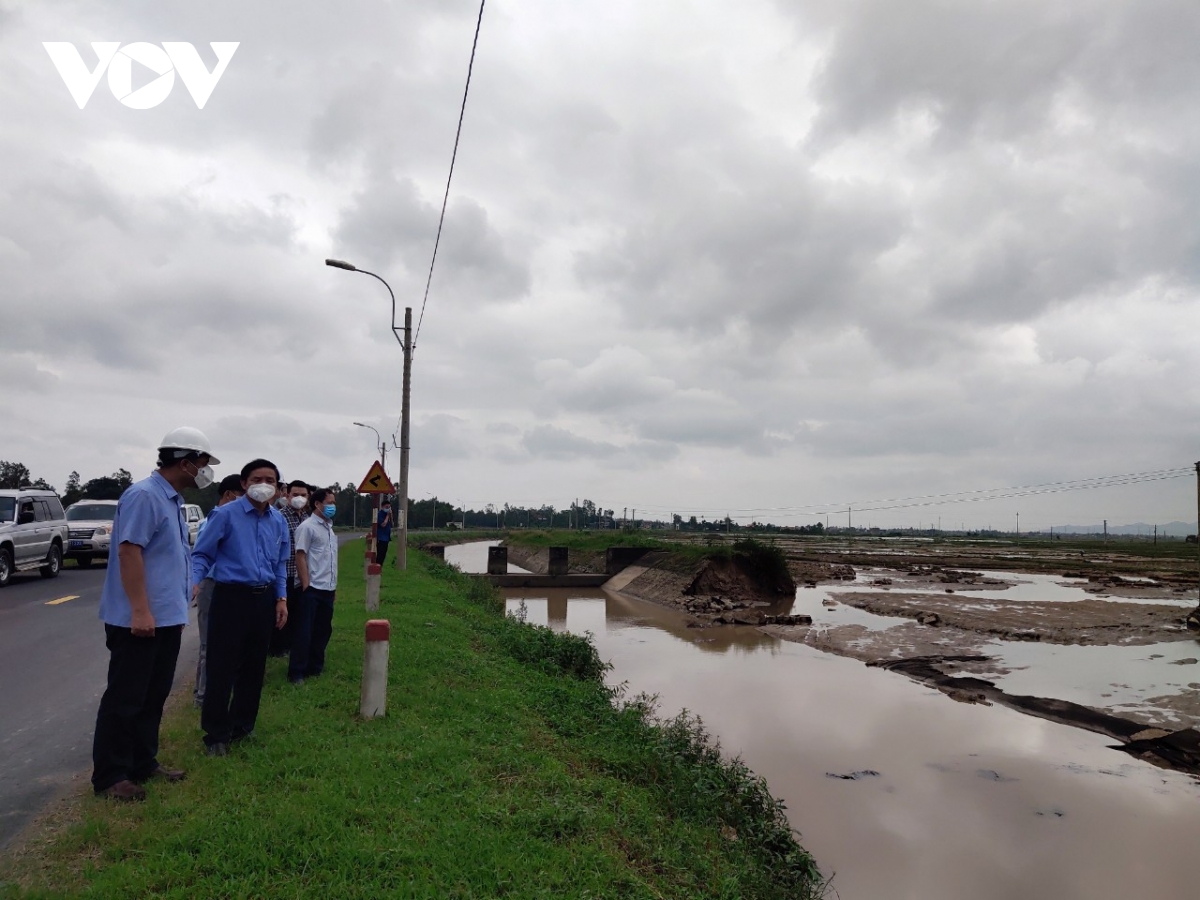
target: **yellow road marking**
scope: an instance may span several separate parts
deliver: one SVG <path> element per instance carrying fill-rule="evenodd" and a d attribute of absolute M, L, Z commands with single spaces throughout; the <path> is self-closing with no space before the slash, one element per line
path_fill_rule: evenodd
<path fill-rule="evenodd" d="M 58 605 L 79 598 L 79 595 L 70 595 L 49 601 L 46 601 L 45 605 Z"/>

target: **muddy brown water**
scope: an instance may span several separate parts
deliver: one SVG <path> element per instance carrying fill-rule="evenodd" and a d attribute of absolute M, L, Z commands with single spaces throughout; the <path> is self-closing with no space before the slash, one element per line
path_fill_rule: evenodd
<path fill-rule="evenodd" d="M 1109 738 L 1001 708 L 960 704 L 906 678 L 747 628 L 688 629 L 680 613 L 605 590 L 506 591 L 510 612 L 523 605 L 528 621 L 578 633 L 591 632 L 602 657 L 611 662 L 610 683 L 626 683 L 629 693 L 655 693 L 664 716 L 686 708 L 701 716 L 729 754 L 739 754 L 787 805 L 791 822 L 843 900 L 1069 898 L 1145 897 L 1190 900 L 1200 896 L 1200 868 L 1195 862 L 1200 832 L 1200 783 L 1186 775 L 1165 771 L 1110 749 Z M 486 566 L 486 545 L 447 548 L 447 560 L 477 572 Z M 833 777 L 866 771 L 879 773 L 852 779 Z"/>

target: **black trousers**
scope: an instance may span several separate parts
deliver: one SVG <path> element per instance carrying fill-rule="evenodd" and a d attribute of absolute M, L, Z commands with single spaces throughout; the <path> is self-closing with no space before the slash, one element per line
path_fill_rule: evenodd
<path fill-rule="evenodd" d="M 385 559 L 390 540 L 377 540 L 376 545 L 376 560 L 377 564 L 382 565 Z"/>
<path fill-rule="evenodd" d="M 297 604 L 298 615 L 295 634 L 289 662 L 289 679 L 293 679 L 320 675 L 324 668 L 325 652 L 332 633 L 332 622 L 335 598 L 335 591 L 317 589 L 310 586 L 301 596 Z"/>
<path fill-rule="evenodd" d="M 160 726 L 164 705 L 172 686 L 182 633 L 183 625 L 156 628 L 153 637 L 134 637 L 130 629 L 105 624 L 106 645 L 110 653 L 107 685 L 98 709 L 93 748 L 93 787 L 97 794 L 123 780 L 140 780 L 149 776 L 158 766 L 157 756 Z"/>
<path fill-rule="evenodd" d="M 283 628 L 273 630 L 271 635 L 269 653 L 273 656 L 282 656 L 287 654 L 291 649 L 294 631 L 295 608 L 301 593 L 298 580 L 289 576 L 287 583 L 287 604 L 288 616 Z"/>
<path fill-rule="evenodd" d="M 257 592 L 249 586 L 217 582 L 214 588 L 208 623 L 206 688 L 201 714 L 201 725 L 206 745 L 225 743 L 248 735 L 253 731 L 259 708 L 270 639 L 275 625 L 275 587 L 271 584 Z"/>

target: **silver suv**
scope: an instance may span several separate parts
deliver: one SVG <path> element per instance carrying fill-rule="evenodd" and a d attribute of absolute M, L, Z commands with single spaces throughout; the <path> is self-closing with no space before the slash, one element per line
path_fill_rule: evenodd
<path fill-rule="evenodd" d="M 112 530 L 118 502 L 114 500 L 89 500 L 85 499 L 71 505 L 66 511 L 66 517 L 69 527 L 69 540 L 64 558 L 75 560 L 80 567 L 89 567 L 96 557 L 108 559 Z"/>
<path fill-rule="evenodd" d="M 0 587 L 7 586 L 14 572 L 38 569 L 43 577 L 56 577 L 61 569 L 65 546 L 68 541 L 68 528 L 63 508 L 54 491 L 33 489 L 0 490 Z"/>

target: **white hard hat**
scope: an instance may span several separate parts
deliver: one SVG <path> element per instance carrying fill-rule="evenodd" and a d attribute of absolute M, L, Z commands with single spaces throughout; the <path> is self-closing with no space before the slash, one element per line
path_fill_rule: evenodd
<path fill-rule="evenodd" d="M 161 441 L 158 450 L 172 449 L 181 450 L 208 455 L 210 464 L 219 464 L 220 460 L 212 455 L 210 442 L 202 432 L 195 428 L 187 426 L 181 426 L 170 431 Z"/>

